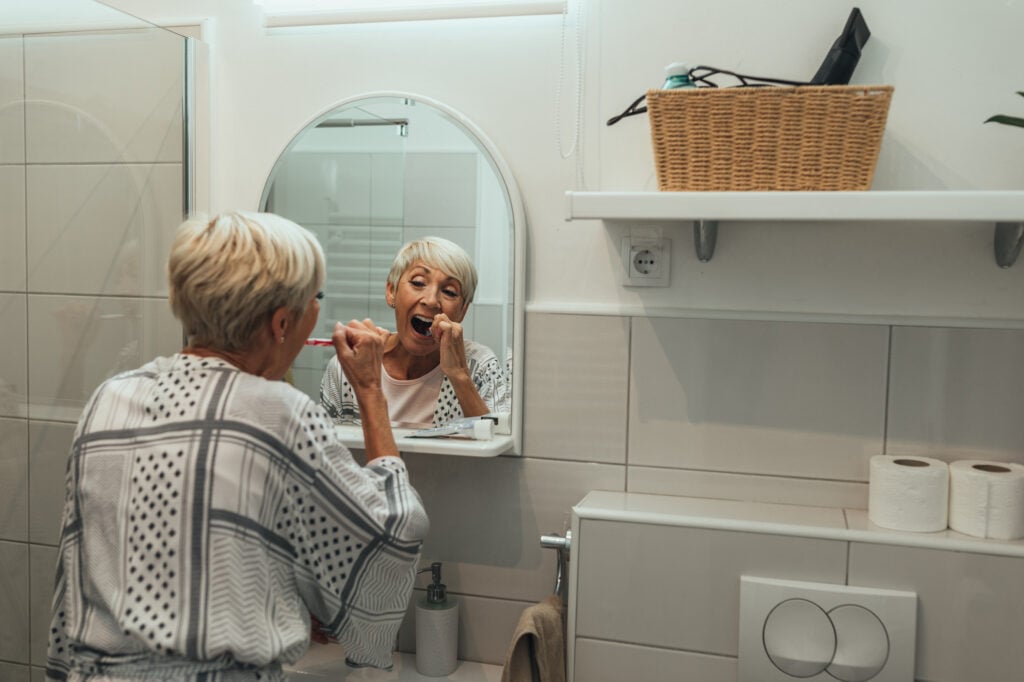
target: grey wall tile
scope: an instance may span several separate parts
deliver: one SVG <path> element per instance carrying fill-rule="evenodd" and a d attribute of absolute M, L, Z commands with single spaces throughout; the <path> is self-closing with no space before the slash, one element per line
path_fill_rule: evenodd
<path fill-rule="evenodd" d="M 890 454 L 927 454 L 946 459 L 980 458 L 1024 462 L 1024 422 L 1019 417 L 1024 398 L 1024 330 L 895 327 L 893 333 L 886 451 Z"/>
<path fill-rule="evenodd" d="M 29 458 L 28 421 L 20 419 L 0 418 L 0 540 L 28 541 L 29 503 Z"/>
<path fill-rule="evenodd" d="M 30 628 L 25 629 L 30 637 L 31 664 L 35 666 L 45 666 L 49 630 L 50 626 L 52 601 L 58 552 L 57 548 L 37 545 L 29 545 L 29 563 L 31 574 L 31 582 L 29 595 L 30 603 Z"/>
<path fill-rule="evenodd" d="M 0 662 L 0 680 L 7 682 L 29 682 L 30 678 L 30 668 L 26 665 L 20 665 L 9 663 Z"/>
<path fill-rule="evenodd" d="M 430 519 L 430 531 L 422 550 L 423 566 L 435 561 L 442 561 L 444 579 L 449 589 L 459 593 L 536 602 L 552 592 L 556 571 L 556 552 L 539 547 L 541 535 L 568 530 L 571 507 L 593 489 L 624 490 L 624 467 L 590 463 L 562 462 L 514 457 L 502 457 L 483 459 L 437 455 L 405 455 L 412 482 L 421 496 Z"/>
<path fill-rule="evenodd" d="M 60 527 L 65 495 L 65 476 L 70 449 L 76 425 L 65 422 L 54 422 L 32 421 L 29 425 L 29 469 L 30 473 L 29 502 L 29 524 L 30 542 L 57 545 L 59 541 Z"/>
<path fill-rule="evenodd" d="M 869 456 L 881 452 L 884 425 L 885 377 L 888 332 L 884 326 L 688 319 L 634 318 L 631 353 L 629 444 L 629 464 L 860 481 L 867 481 Z"/>
<path fill-rule="evenodd" d="M 25 198 L 26 172 L 24 164 L 11 166 L 0 166 L 0 214 L 4 217 L 0 224 L 0 242 L 4 245 L 0 252 L 0 291 L 26 291 L 26 257 L 25 253 L 26 233 L 26 203 Z M 0 104 L 0 155 L 6 152 L 10 142 L 9 138 L 4 138 L 3 127 L 6 107 Z M 4 41 L 0 38 L 0 54 Z"/>
<path fill-rule="evenodd" d="M 0 621 L 0 659 L 9 662 L 29 664 L 29 621 L 30 613 L 29 584 L 29 544 L 0 541 Z"/>
<path fill-rule="evenodd" d="M 158 296 L 167 294 L 166 264 L 175 231 L 182 218 L 182 168 L 180 164 L 30 165 L 27 176 L 28 234 L 27 240 L 28 286 L 32 292 Z"/>
<path fill-rule="evenodd" d="M 5 322 L 0 328 L 0 347 L 4 351 L 0 356 L 0 416 L 17 417 L 26 417 L 28 413 L 28 378 L 27 365 L 28 361 L 27 324 L 27 296 L 23 294 L 0 294 L 0 315 Z"/>
<path fill-rule="evenodd" d="M 524 441 L 524 454 L 528 456 L 598 462 L 625 463 L 627 376 L 629 357 L 629 320 L 617 317 L 530 313 L 526 317 L 526 339 Z"/>

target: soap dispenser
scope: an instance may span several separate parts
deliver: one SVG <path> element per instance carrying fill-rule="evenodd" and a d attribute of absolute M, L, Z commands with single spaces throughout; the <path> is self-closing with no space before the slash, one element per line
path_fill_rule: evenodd
<path fill-rule="evenodd" d="M 431 677 L 441 677 L 450 674 L 457 666 L 458 622 L 458 605 L 456 599 L 447 595 L 446 586 L 441 581 L 441 562 L 433 562 L 430 567 L 419 570 L 418 573 L 431 572 L 431 582 L 427 587 L 425 596 L 417 599 L 415 612 L 416 660 L 417 670 L 423 675 Z"/>

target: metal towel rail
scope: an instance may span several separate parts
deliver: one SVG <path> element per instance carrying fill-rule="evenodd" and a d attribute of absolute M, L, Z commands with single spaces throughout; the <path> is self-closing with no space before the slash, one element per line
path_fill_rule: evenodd
<path fill-rule="evenodd" d="M 553 549 L 557 550 L 556 578 L 555 581 L 554 593 L 561 596 L 564 584 L 565 568 L 565 564 L 570 560 L 571 540 L 572 531 L 566 531 L 564 538 L 556 533 L 541 536 L 540 543 L 543 548 Z"/>

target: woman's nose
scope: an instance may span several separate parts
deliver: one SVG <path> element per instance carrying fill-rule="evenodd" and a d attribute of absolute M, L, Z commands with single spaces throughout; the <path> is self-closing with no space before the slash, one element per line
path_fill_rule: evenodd
<path fill-rule="evenodd" d="M 427 287 L 423 290 L 422 299 L 425 304 L 431 307 L 436 307 L 439 301 L 438 290 L 434 287 Z"/>

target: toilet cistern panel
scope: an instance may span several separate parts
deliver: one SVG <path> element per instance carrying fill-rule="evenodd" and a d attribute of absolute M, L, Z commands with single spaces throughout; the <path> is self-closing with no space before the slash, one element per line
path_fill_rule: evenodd
<path fill-rule="evenodd" d="M 740 617 L 738 682 L 791 682 L 795 680 L 858 682 L 914 682 L 917 596 L 912 592 L 742 576 L 740 594 Z"/>

